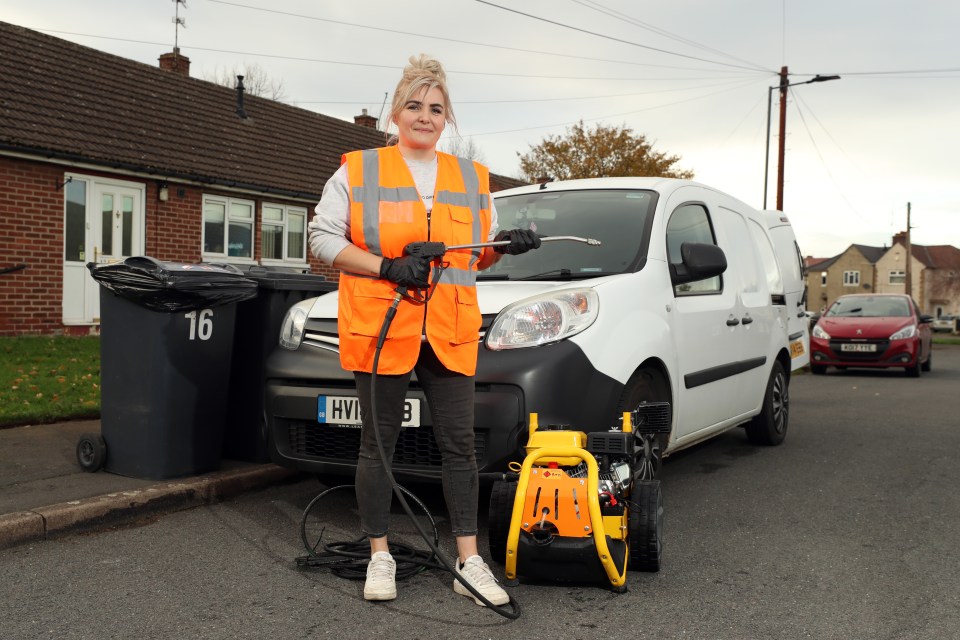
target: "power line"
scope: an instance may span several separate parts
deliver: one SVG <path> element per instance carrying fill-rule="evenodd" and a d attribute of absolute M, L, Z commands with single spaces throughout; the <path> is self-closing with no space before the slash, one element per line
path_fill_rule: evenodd
<path fill-rule="evenodd" d="M 561 53 L 506 46 L 465 40 L 461 39 L 418 33 L 354 23 L 254 6 L 223 0 L 209 0 L 210 2 L 252 10 L 350 27 L 428 39 L 482 47 L 542 55 L 589 61 L 680 70 L 705 70 L 698 68 L 684 67 L 598 58 Z M 759 69 L 749 69 L 755 71 Z"/>
<path fill-rule="evenodd" d="M 635 114 L 694 101 L 702 99 L 751 85 L 755 82 L 752 80 L 745 83 L 741 83 L 736 86 L 714 92 L 677 101 L 630 111 L 590 118 L 581 118 L 576 121 L 572 121 L 527 127 L 516 129 L 491 132 L 486 132 L 464 135 L 464 137 L 472 137 L 504 134 L 530 131 L 538 129 L 545 129 L 571 125 L 581 121 L 588 122 L 592 122 Z"/>
<path fill-rule="evenodd" d="M 395 70 L 402 70 L 402 66 L 323 59 L 244 51 L 195 46 L 185 46 L 180 48 L 187 51 L 202 51 L 304 62 Z M 590 81 L 634 81 L 638 82 L 654 80 L 656 78 L 630 77 L 565 76 L 553 75 L 515 74 L 495 72 L 447 69 L 447 73 L 452 74 L 537 79 L 571 80 Z M 37 28 L 36 31 L 126 42 L 155 46 L 168 47 L 168 43 L 163 43 L 58 30 Z"/>
<path fill-rule="evenodd" d="M 611 9 L 593 0 L 571 0 L 572 2 L 622 21 L 652 32 L 667 38 L 746 64 L 754 66 L 758 69 L 764 68 L 749 61 L 736 57 L 714 48 L 702 44 L 695 41 L 672 33 L 668 31 L 637 19 L 623 12 Z"/>
<path fill-rule="evenodd" d="M 487 0 L 475 0 L 476 2 L 550 24 L 605 39 L 665 54 L 712 64 L 768 73 L 776 73 L 772 70 L 751 66 L 736 65 L 698 57 L 671 51 L 617 38 L 544 18 L 492 3 Z"/>

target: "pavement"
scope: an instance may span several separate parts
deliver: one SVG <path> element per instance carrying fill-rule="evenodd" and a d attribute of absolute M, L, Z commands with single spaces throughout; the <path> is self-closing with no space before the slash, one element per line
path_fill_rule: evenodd
<path fill-rule="evenodd" d="M 29 543 L 124 525 L 166 513 L 215 503 L 246 492 L 297 479 L 299 473 L 273 464 L 223 459 L 217 471 L 159 481 L 121 476 L 102 469 L 94 472 L 83 471 L 77 460 L 76 449 L 81 435 L 88 433 L 100 434 L 100 420 L 82 420 L 61 423 L 0 428 L 0 549 Z"/>

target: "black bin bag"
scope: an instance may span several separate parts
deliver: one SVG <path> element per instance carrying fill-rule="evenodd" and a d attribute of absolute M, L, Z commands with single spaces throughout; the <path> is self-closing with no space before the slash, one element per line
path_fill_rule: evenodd
<path fill-rule="evenodd" d="M 92 276 L 101 286 L 101 433 L 106 446 L 105 470 L 121 475 L 147 479 L 163 479 L 199 474 L 218 469 L 221 461 L 237 302 L 257 296 L 258 284 L 230 265 L 164 262 L 148 257 L 133 257 L 111 265 L 87 264 Z"/>

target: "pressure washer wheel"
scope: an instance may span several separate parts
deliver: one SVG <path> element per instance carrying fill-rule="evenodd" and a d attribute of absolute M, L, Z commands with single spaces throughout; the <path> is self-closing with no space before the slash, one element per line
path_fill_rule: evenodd
<path fill-rule="evenodd" d="M 509 532 L 518 482 L 498 480 L 494 482 L 491 491 L 488 522 L 489 526 L 489 545 L 492 561 L 503 565 L 506 561 L 506 551 Z"/>
<path fill-rule="evenodd" d="M 658 572 L 661 566 L 663 519 L 663 499 L 659 480 L 642 480 L 634 484 L 631 500 L 634 504 L 629 514 L 628 535 L 630 548 L 629 555 L 629 568 L 637 571 Z"/>
<path fill-rule="evenodd" d="M 105 441 L 100 434 L 86 433 L 81 435 L 77 445 L 76 454 L 79 465 L 85 472 L 97 472 L 105 463 L 107 454 Z"/>

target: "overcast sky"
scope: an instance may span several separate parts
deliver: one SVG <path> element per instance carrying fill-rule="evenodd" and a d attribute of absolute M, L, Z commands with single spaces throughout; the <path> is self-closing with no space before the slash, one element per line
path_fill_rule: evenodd
<path fill-rule="evenodd" d="M 349 121 L 364 108 L 377 117 L 410 55 L 425 51 L 445 63 L 461 137 L 473 141 L 494 173 L 519 177 L 519 156 L 550 135 L 562 135 L 581 118 L 587 125 L 626 126 L 648 138 L 656 150 L 680 156 L 679 168 L 694 170 L 696 180 L 726 192 L 755 207 L 763 206 L 768 97 L 782 65 L 789 66 L 789 83 L 802 83 L 817 75 L 841 75 L 839 80 L 791 87 L 787 110 L 784 209 L 796 228 L 803 254 L 829 258 L 853 243 L 888 247 L 893 234 L 906 229 L 907 203 L 912 203 L 913 243 L 960 245 L 960 37 L 960 3 L 956 0 L 672 0 L 658 3 L 629 0 L 364 0 L 186 0 L 3 0 L 2 20 L 151 65 L 177 42 L 191 61 L 191 76 L 202 77 L 255 64 L 284 86 L 285 101 Z M 776 204 L 778 91 L 773 92 L 767 208 Z M 177 33 L 174 10 L 186 23 Z"/>

